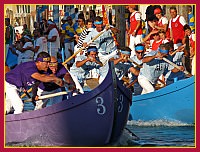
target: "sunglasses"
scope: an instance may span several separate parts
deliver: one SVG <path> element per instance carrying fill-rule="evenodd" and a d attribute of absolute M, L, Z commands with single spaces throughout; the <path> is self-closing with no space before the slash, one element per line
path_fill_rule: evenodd
<path fill-rule="evenodd" d="M 145 52 L 144 51 L 140 52 L 135 51 L 136 53 L 141 55 Z"/>

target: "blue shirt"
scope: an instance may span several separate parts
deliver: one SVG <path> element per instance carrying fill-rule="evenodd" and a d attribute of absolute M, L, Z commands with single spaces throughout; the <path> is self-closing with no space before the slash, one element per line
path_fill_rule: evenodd
<path fill-rule="evenodd" d="M 62 30 L 62 34 L 65 34 L 64 43 L 69 43 L 74 41 L 74 31 L 75 33 L 74 29 L 74 25 L 72 24 L 71 26 L 67 23 L 66 22 L 64 26 L 63 24 Z"/>

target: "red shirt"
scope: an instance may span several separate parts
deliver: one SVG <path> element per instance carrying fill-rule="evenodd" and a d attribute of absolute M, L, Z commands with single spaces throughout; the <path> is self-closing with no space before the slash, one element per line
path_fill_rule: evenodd
<path fill-rule="evenodd" d="M 152 44 L 152 51 L 156 51 L 160 45 L 161 43 L 162 45 L 163 40 L 161 38 L 159 41 L 155 41 L 155 39 Z"/>
<path fill-rule="evenodd" d="M 174 42 L 174 44 L 181 43 L 182 43 L 182 39 L 184 38 L 184 34 L 183 25 L 180 23 L 179 18 L 180 20 L 180 15 L 177 20 L 174 22 L 173 23 L 171 19 L 171 26 Z"/>
<path fill-rule="evenodd" d="M 138 24 L 138 20 L 136 20 L 135 15 L 140 12 L 132 12 L 135 14 L 131 16 L 130 19 L 130 26 L 131 30 L 130 33 L 133 33 L 136 28 L 137 24 Z M 139 28 L 137 30 L 136 34 L 138 35 L 142 35 L 142 24 L 140 24 Z M 140 22 L 141 22 L 141 21 L 140 20 Z"/>
<path fill-rule="evenodd" d="M 168 38 L 169 40 L 170 36 L 170 29 L 168 27 L 166 33 L 166 38 Z M 162 20 L 158 22 L 158 26 L 161 27 L 165 26 L 164 25 L 162 22 Z"/>

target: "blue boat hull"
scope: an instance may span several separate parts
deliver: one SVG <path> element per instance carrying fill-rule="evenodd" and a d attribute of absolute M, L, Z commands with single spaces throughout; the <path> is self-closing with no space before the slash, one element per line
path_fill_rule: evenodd
<path fill-rule="evenodd" d="M 140 120 L 144 121 L 159 120 L 169 120 L 178 121 L 191 124 L 195 123 L 195 78 L 194 76 L 190 77 L 190 78 L 178 81 L 161 89 L 151 93 L 142 95 L 134 96 L 132 98 L 132 107 L 131 105 L 130 111 L 129 120 L 136 120 L 136 121 Z"/>
<path fill-rule="evenodd" d="M 33 145 L 46 146 L 101 146 L 110 144 L 118 140 L 126 124 L 128 118 L 130 105 L 132 96 L 130 91 L 123 87 L 117 79 L 113 80 L 114 77 L 116 77 L 110 69 L 106 78 L 98 87 L 91 91 L 82 95 L 78 95 L 70 98 L 61 102 L 45 108 L 40 110 L 31 111 L 16 115 L 12 114 L 6 116 L 5 133 L 6 133 L 5 137 L 7 145 L 14 143 L 32 143 Z"/>

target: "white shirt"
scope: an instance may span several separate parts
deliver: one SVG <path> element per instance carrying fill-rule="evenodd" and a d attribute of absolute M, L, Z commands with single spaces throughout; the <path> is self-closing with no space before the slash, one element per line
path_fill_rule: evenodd
<path fill-rule="evenodd" d="M 60 41 L 59 34 L 56 28 L 54 28 L 51 30 L 50 31 L 48 35 L 48 39 L 50 39 L 54 36 L 58 37 L 56 39 L 56 41 L 52 42 L 48 42 L 48 48 L 50 48 L 50 47 L 54 49 L 56 48 L 60 48 Z"/>
<path fill-rule="evenodd" d="M 163 25 L 168 24 L 168 19 L 164 16 L 163 16 L 159 19 L 158 24 L 161 22 Z"/>
<path fill-rule="evenodd" d="M 141 16 L 140 12 L 136 11 L 132 13 L 130 17 L 131 18 L 135 13 L 135 19 L 137 20 L 141 20 Z"/>
<path fill-rule="evenodd" d="M 36 39 L 35 47 L 39 46 L 38 52 L 36 52 L 34 56 L 34 60 L 35 60 L 38 54 L 43 51 L 44 52 L 48 52 L 47 47 L 47 39 L 44 37 L 40 37 Z"/>
<path fill-rule="evenodd" d="M 23 54 L 22 52 L 22 57 L 21 55 L 22 59 L 28 59 L 33 58 L 34 54 L 34 52 L 30 50 L 26 50 Z M 26 42 L 23 47 L 23 48 L 32 47 L 33 47 L 33 46 L 32 42 Z"/>

